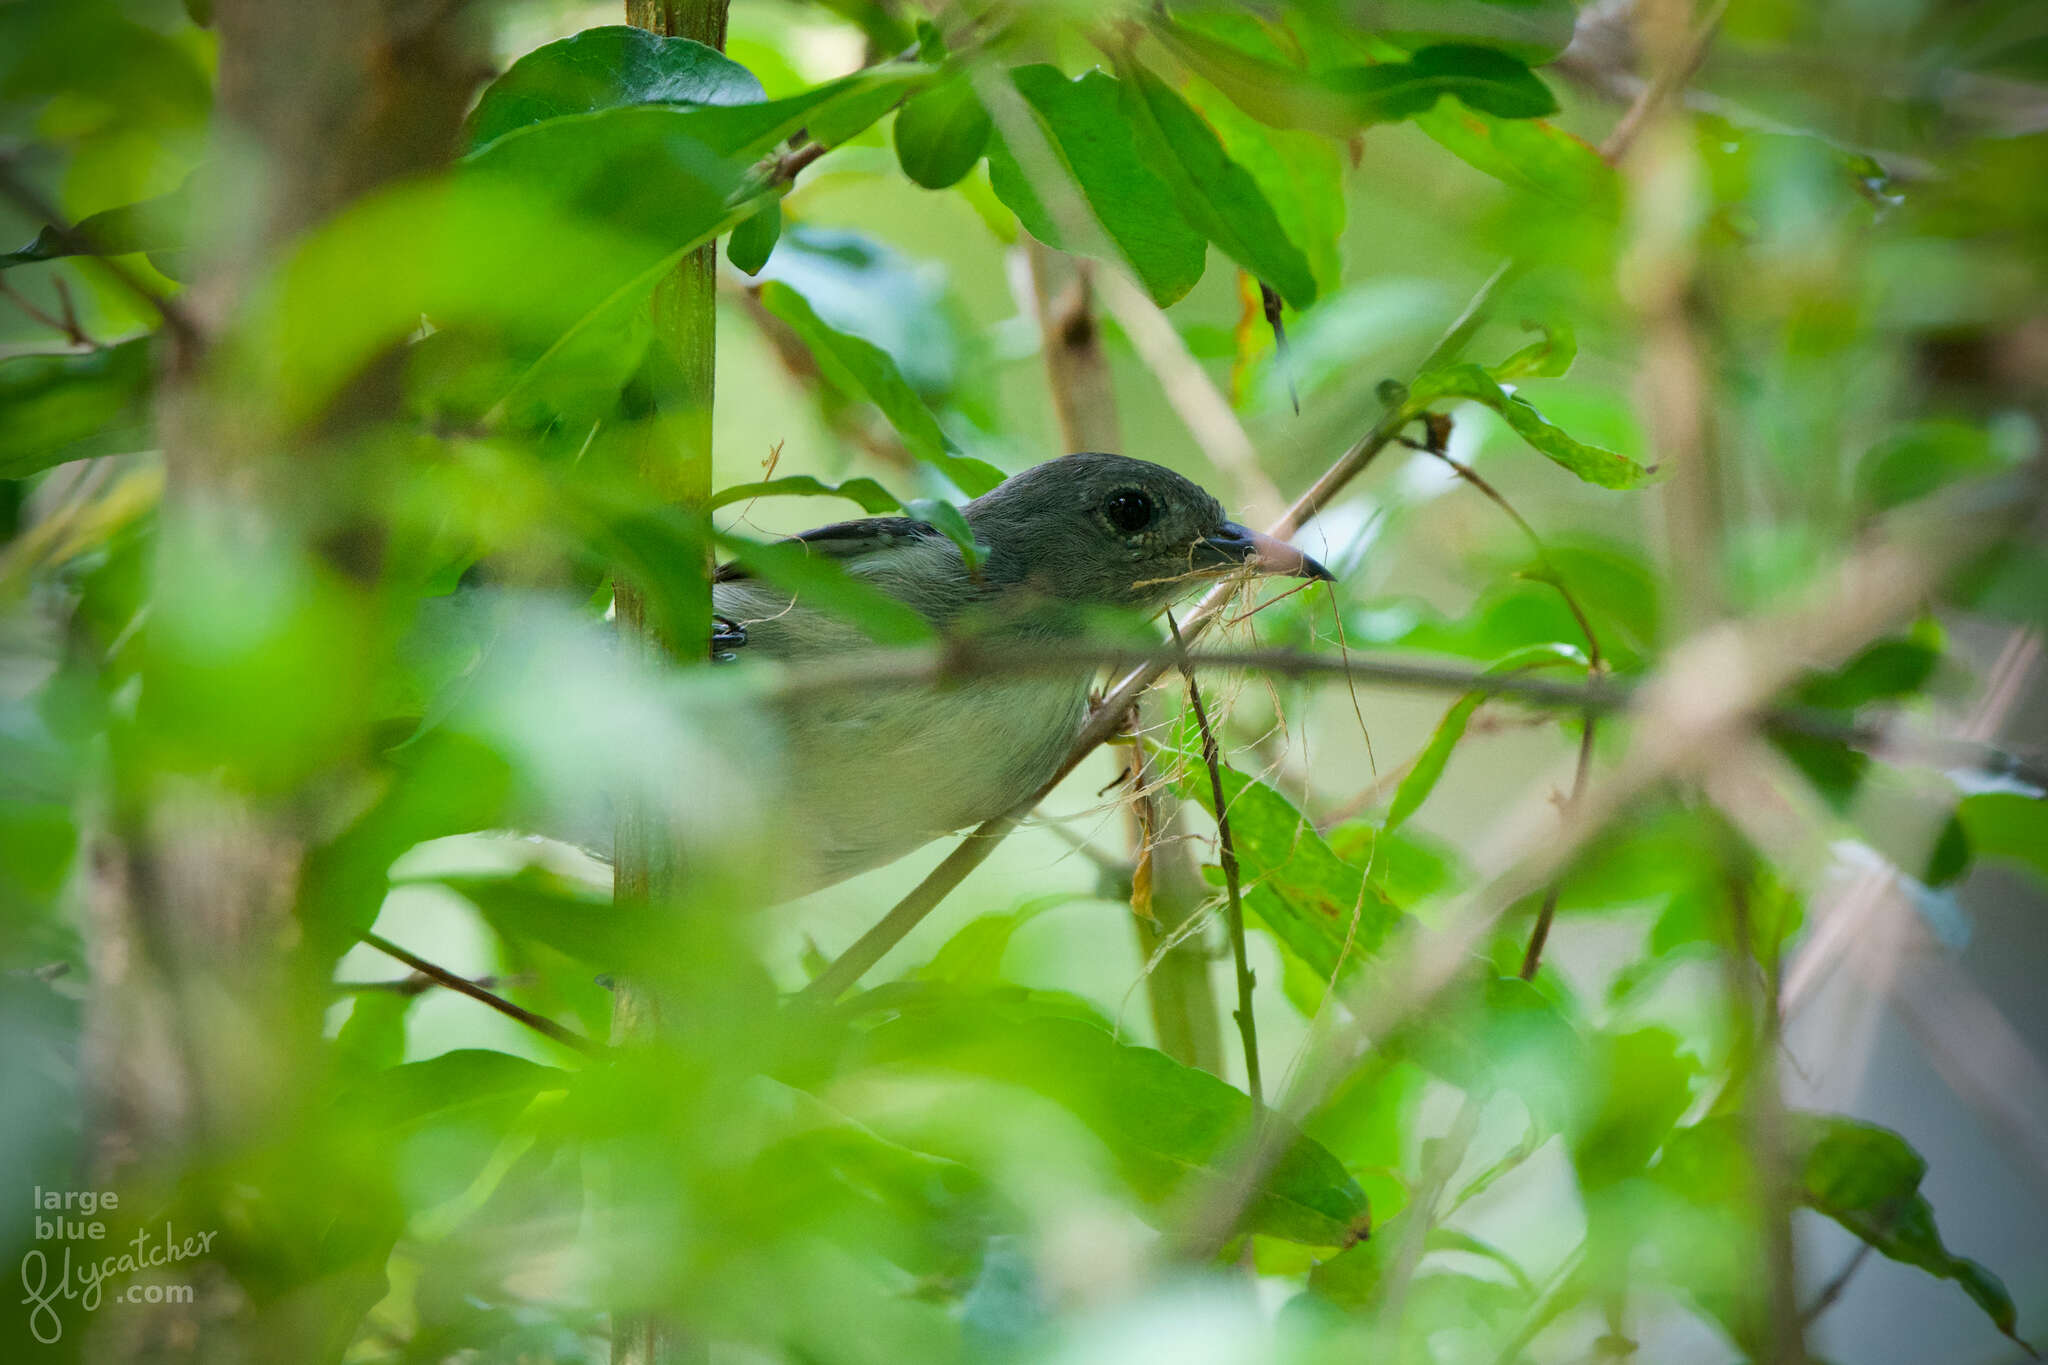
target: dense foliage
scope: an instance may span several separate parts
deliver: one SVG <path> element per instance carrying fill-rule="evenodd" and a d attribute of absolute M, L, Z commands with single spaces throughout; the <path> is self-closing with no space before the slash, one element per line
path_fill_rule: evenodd
<path fill-rule="evenodd" d="M 722 49 L 548 0 L 292 7 L 256 0 L 12 0 L 0 6 L 0 224 L 26 244 L 0 258 L 0 771 L 0 1257 L 28 1295 L 0 1331 L 8 1358 L 415 1361 L 645 1358 L 816 1362 L 1803 1359 L 1827 1346 L 1821 1219 L 1982 1310 L 1973 1359 L 2020 1352 L 2046 1306 L 2048 1247 L 2009 1287 L 1937 1218 L 1913 1144 L 1854 1112 L 1856 1048 L 1796 1028 L 1837 972 L 1881 994 L 1900 953 L 1945 954 L 1983 868 L 2016 870 L 2038 912 L 2048 871 L 2042 765 L 2006 727 L 2048 621 L 2040 446 L 2048 409 L 2048 25 L 2030 0 L 1970 4 L 1500 0 L 1142 6 L 735 2 Z M 919 517 L 978 553 L 959 503 L 1080 444 L 1111 444 L 1195 476 L 1245 520 L 1279 523 L 1338 573 L 1330 588 L 1254 588 L 1193 618 L 1238 667 L 1163 675 L 1139 715 L 851 991 L 803 990 L 934 865 L 942 848 L 787 906 L 737 912 L 785 839 L 761 786 L 777 687 L 918 685 L 951 666 L 922 617 L 774 536 L 861 512 Z M 703 665 L 713 556 L 844 614 L 875 643 L 852 683 Z M 90 1302 L 37 1289 L 168 1225 L 208 1246 L 147 1273 L 194 1290 L 186 1303 Z M 671 881 L 622 840 L 620 876 L 572 846 L 623 808 L 690 824 L 716 852 Z M 100 1233 L 50 1231 L 28 1191 L 118 1191 Z M 395 966 L 365 936 L 481 982 L 526 1023 Z M 683 299 L 717 243 L 716 330 L 691 330 Z M 1147 657 L 1163 625 L 1104 620 L 1104 656 Z M 1930 1115 L 1988 1101 L 1925 1077 Z"/>

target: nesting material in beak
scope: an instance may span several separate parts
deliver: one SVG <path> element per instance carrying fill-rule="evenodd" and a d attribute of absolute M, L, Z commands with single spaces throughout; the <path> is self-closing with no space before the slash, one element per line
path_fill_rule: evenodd
<path fill-rule="evenodd" d="M 1203 545 L 1228 566 L 1249 565 L 1263 575 L 1291 576 L 1320 581 L 1335 581 L 1333 576 L 1325 567 L 1290 544 L 1232 522 L 1226 522 L 1217 533 L 1205 539 Z"/>

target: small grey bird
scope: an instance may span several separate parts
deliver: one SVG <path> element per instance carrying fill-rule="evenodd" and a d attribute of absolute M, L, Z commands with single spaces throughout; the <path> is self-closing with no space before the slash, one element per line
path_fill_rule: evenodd
<path fill-rule="evenodd" d="M 827 525 L 792 538 L 925 616 L 941 633 L 1015 645 L 1053 644 L 1076 637 L 1102 608 L 1152 612 L 1217 579 L 1242 570 L 1328 580 L 1329 572 L 1295 548 L 1230 521 L 1215 498 L 1181 475 L 1155 464 L 1110 453 L 1078 453 L 1028 468 L 964 507 L 965 519 L 988 558 L 971 574 L 957 546 L 934 528 L 906 517 L 875 517 Z M 1094 670 L 1079 664 L 1071 674 L 798 695 L 781 707 L 784 828 L 797 846 L 776 887 L 781 895 L 799 894 L 893 860 L 934 839 L 1013 809 L 1055 773 L 1084 719 Z M 798 660 L 872 648 L 857 627 L 726 565 L 714 583 L 715 653 L 721 660 Z"/>

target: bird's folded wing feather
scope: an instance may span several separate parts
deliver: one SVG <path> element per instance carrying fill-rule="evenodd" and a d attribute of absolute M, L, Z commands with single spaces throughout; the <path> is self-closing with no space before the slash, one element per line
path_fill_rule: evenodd
<path fill-rule="evenodd" d="M 943 537 L 942 533 L 926 523 L 904 516 L 878 516 L 833 523 L 800 533 L 785 540 L 804 543 L 814 553 L 849 565 L 867 556 L 899 550 L 907 546 Z M 723 583 L 750 579 L 753 575 L 741 565 L 729 562 L 718 566 L 713 581 Z"/>

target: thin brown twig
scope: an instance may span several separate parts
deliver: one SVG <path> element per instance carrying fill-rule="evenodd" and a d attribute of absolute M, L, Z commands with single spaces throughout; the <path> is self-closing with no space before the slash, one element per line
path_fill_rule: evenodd
<path fill-rule="evenodd" d="M 1243 912 L 1240 871 L 1223 787 L 1221 754 L 1177 623 L 1170 611 L 1165 615 L 1175 644 L 1181 651 L 1180 667 L 1186 681 L 1189 699 L 1201 735 L 1202 757 L 1209 774 L 1218 838 L 1219 860 L 1225 880 L 1228 934 L 1232 948 L 1236 975 L 1237 1005 L 1232 1015 L 1237 1024 L 1243 1050 L 1248 1090 L 1255 1112 L 1263 1111 L 1264 1103 L 1253 1001 L 1256 979 L 1249 965 Z"/>
<path fill-rule="evenodd" d="M 567 1029 L 494 993 L 478 983 L 462 977 L 416 955 L 367 929 L 359 934 L 360 940 L 443 986 L 468 996 L 546 1036 L 552 1040 L 586 1056 L 601 1056 L 605 1050 L 602 1046 Z"/>
<path fill-rule="evenodd" d="M 1801 1322 L 1809 1326 L 1838 1301 L 1873 1249 L 1871 1242 L 1861 1242 L 1841 1270 L 1823 1288 L 1812 1303 L 1801 1312 Z"/>
<path fill-rule="evenodd" d="M 156 312 L 173 340 L 177 367 L 181 369 L 197 357 L 202 335 L 198 325 L 177 301 L 164 295 L 118 259 L 102 254 L 95 243 L 81 234 L 37 189 L 18 175 L 14 159 L 0 155 L 0 192 L 49 228 L 54 237 L 71 253 L 96 260 L 116 281 Z"/>
<path fill-rule="evenodd" d="M 1645 85 L 1597 151 L 1609 166 L 1619 164 L 1648 123 L 1650 116 L 1691 79 L 1702 64 L 1728 6 L 1728 0 L 1716 0 L 1687 42 L 1677 61 L 1668 65 Z"/>
<path fill-rule="evenodd" d="M 1604 656 L 1588 615 L 1550 557 L 1547 544 L 1527 519 L 1488 481 L 1472 467 L 1456 459 L 1447 451 L 1448 417 L 1427 421 L 1428 443 L 1416 445 L 1439 459 L 1496 505 L 1520 528 L 1533 546 L 1550 585 L 1567 605 L 1586 641 L 1589 669 L 1596 674 L 1604 669 Z M 1561 878 L 1550 883 L 1536 917 L 1518 975 L 1526 982 L 1535 978 L 1554 920 L 1563 882 Z M 1582 797 L 1590 772 L 1597 726 L 1596 713 L 1590 707 L 1584 712 L 1572 788 L 1561 809 L 1567 818 Z"/>
<path fill-rule="evenodd" d="M 82 331 L 71 305 L 70 297 L 61 280 L 57 281 L 63 312 L 62 317 L 52 315 L 28 298 L 4 278 L 0 276 L 0 297 L 5 297 L 30 319 L 61 333 L 75 346 L 96 348 L 96 344 Z"/>

